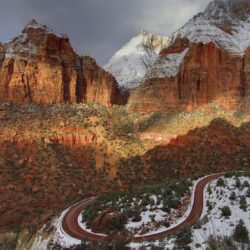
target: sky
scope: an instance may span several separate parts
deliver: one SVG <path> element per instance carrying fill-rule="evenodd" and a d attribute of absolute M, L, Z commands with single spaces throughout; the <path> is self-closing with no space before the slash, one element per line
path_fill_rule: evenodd
<path fill-rule="evenodd" d="M 0 0 L 0 41 L 4 42 L 19 34 L 25 25 L 30 19 L 35 19 L 40 23 L 45 24 L 60 34 L 66 34 L 70 37 L 71 43 L 77 53 L 94 57 L 100 65 L 106 64 L 113 54 L 142 29 L 161 35 L 169 35 L 180 27 L 197 13 L 203 11 L 211 0 Z"/>

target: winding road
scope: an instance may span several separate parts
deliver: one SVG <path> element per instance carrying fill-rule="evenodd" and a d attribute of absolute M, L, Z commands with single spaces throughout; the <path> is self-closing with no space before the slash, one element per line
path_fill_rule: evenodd
<path fill-rule="evenodd" d="M 211 175 L 207 176 L 197 182 L 194 192 L 194 197 L 192 202 L 192 206 L 191 210 L 189 214 L 183 221 L 176 225 L 164 231 L 158 233 L 154 233 L 140 236 L 134 236 L 132 241 L 136 241 L 140 242 L 148 240 L 152 240 L 175 233 L 182 227 L 185 225 L 189 225 L 193 224 L 196 220 L 200 218 L 203 210 L 203 195 L 205 186 L 210 182 L 216 179 L 225 175 L 225 173 L 218 173 Z M 78 218 L 86 206 L 90 205 L 95 199 L 94 197 L 92 198 L 86 199 L 74 205 L 68 210 L 63 219 L 62 223 L 62 227 L 65 233 L 72 237 L 76 239 L 81 240 L 85 238 L 96 241 L 100 241 L 106 238 L 106 235 L 96 234 L 85 230 L 80 226 L 78 222 Z"/>

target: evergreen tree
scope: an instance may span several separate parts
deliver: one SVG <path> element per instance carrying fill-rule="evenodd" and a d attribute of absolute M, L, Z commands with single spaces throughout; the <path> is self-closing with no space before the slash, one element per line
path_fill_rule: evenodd
<path fill-rule="evenodd" d="M 250 187 L 249 187 L 246 193 L 246 195 L 249 199 L 250 197 Z"/>
<path fill-rule="evenodd" d="M 192 235 L 191 228 L 188 226 L 184 226 L 176 235 L 176 243 L 179 245 L 186 245 L 192 242 Z"/>
<path fill-rule="evenodd" d="M 221 178 L 219 178 L 216 185 L 217 187 L 221 186 L 225 186 L 224 180 Z"/>
<path fill-rule="evenodd" d="M 235 241 L 244 243 L 248 243 L 249 239 L 249 235 L 248 235 L 249 233 L 242 219 L 238 222 L 240 223 L 236 225 L 233 236 L 235 240 Z"/>
<path fill-rule="evenodd" d="M 240 208 L 244 210 L 245 212 L 247 208 L 247 204 L 246 197 L 245 196 L 241 196 L 240 199 Z"/>
<path fill-rule="evenodd" d="M 237 197 L 235 192 L 233 192 L 235 191 L 231 192 L 229 199 L 232 200 L 236 200 Z"/>
<path fill-rule="evenodd" d="M 227 217 L 231 216 L 231 211 L 229 207 L 228 206 L 224 206 L 221 210 L 222 210 L 222 216 Z"/>

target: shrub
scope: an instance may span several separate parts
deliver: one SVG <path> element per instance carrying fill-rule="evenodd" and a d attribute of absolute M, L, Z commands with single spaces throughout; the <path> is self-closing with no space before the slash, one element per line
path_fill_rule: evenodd
<path fill-rule="evenodd" d="M 241 188 L 241 182 L 239 178 L 236 178 L 235 186 L 238 188 Z"/>
<path fill-rule="evenodd" d="M 243 186 L 244 187 L 249 187 L 250 186 L 248 181 L 244 181 Z"/>
<path fill-rule="evenodd" d="M 192 234 L 190 226 L 184 226 L 176 235 L 176 243 L 179 245 L 186 245 L 192 242 Z"/>
<path fill-rule="evenodd" d="M 138 209 L 136 210 L 135 210 L 133 215 L 132 222 L 140 222 L 142 218 L 141 215 L 141 213 L 139 209 Z"/>
<path fill-rule="evenodd" d="M 170 222 L 169 221 L 165 221 L 164 223 L 164 227 L 169 228 L 170 226 Z"/>
<path fill-rule="evenodd" d="M 207 190 L 208 194 L 211 195 L 212 194 L 212 190 L 210 185 L 209 183 Z"/>
<path fill-rule="evenodd" d="M 210 211 L 214 208 L 213 207 L 211 203 L 208 199 L 206 202 L 206 205 L 209 211 Z"/>
<path fill-rule="evenodd" d="M 238 224 L 236 226 L 234 231 L 233 236 L 235 240 L 235 241 L 239 242 L 246 243 L 249 241 L 249 235 L 248 235 L 249 233 L 243 221 L 244 220 L 240 220 Z"/>
<path fill-rule="evenodd" d="M 222 212 L 222 216 L 227 217 L 231 216 L 231 211 L 229 207 L 228 206 L 224 206 L 221 210 Z"/>
<path fill-rule="evenodd" d="M 224 180 L 221 178 L 220 177 L 217 181 L 216 187 L 217 185 L 217 187 L 224 186 L 225 186 Z"/>
<path fill-rule="evenodd" d="M 236 200 L 237 197 L 235 192 L 233 192 L 235 191 L 231 192 L 229 199 L 232 200 Z"/>
<path fill-rule="evenodd" d="M 202 225 L 202 224 L 201 220 L 196 220 L 193 226 L 194 229 L 201 229 Z"/>
<path fill-rule="evenodd" d="M 212 235 L 210 235 L 207 240 L 207 249 L 212 250 L 237 250 L 237 248 L 234 243 L 233 239 L 228 237 L 216 237 Z"/>
<path fill-rule="evenodd" d="M 250 187 L 249 187 L 246 193 L 246 195 L 249 199 L 250 197 Z"/>
<path fill-rule="evenodd" d="M 241 196 L 240 199 L 240 208 L 244 210 L 245 211 L 246 211 L 247 205 L 246 197 L 245 196 Z"/>

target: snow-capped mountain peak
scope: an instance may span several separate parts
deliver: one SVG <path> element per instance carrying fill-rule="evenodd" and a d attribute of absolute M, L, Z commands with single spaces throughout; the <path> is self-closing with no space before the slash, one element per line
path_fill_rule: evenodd
<path fill-rule="evenodd" d="M 118 82 L 120 87 L 125 90 L 134 88 L 138 86 L 143 79 L 148 69 L 155 61 L 159 53 L 163 48 L 167 46 L 169 39 L 168 37 L 160 36 L 151 33 L 143 29 L 142 29 L 137 36 L 134 37 L 114 55 L 108 63 L 104 68 L 112 74 L 113 74 Z"/>
<path fill-rule="evenodd" d="M 231 53 L 237 54 L 242 56 L 247 48 L 250 44 L 250 0 L 216 0 L 211 2 L 203 13 L 200 13 L 186 23 L 185 25 L 172 35 L 171 41 L 173 42 L 177 37 L 188 38 L 191 43 L 198 43 L 200 42 L 205 44 L 211 42 L 215 44 L 219 47 Z"/>
<path fill-rule="evenodd" d="M 228 52 L 236 55 L 243 56 L 246 50 L 250 45 L 250 0 L 213 0 L 203 12 L 198 14 L 188 21 L 185 25 L 168 37 L 163 37 L 155 35 L 143 30 L 138 35 L 133 38 L 119 51 L 114 55 L 105 67 L 107 71 L 114 75 L 120 87 L 127 89 L 132 89 L 140 85 L 143 80 L 154 77 L 158 78 L 174 76 L 178 74 L 180 66 L 189 49 L 185 47 L 177 53 L 173 52 L 165 55 L 159 55 L 162 49 L 166 49 L 175 44 L 176 39 L 183 39 L 188 40 L 190 44 L 201 43 L 205 44 L 209 43 L 213 43 L 218 47 Z"/>
<path fill-rule="evenodd" d="M 9 41 L 3 43 L 3 45 L 5 52 L 5 57 L 9 58 L 18 57 L 23 57 L 23 59 L 28 59 L 24 57 L 27 56 L 34 56 L 38 55 L 39 47 L 39 43 L 42 43 L 46 41 L 47 37 L 48 34 L 52 34 L 57 37 L 60 38 L 67 39 L 69 38 L 65 35 L 60 35 L 56 33 L 51 29 L 47 26 L 39 23 L 34 19 L 30 21 L 29 21 L 27 25 L 23 28 L 22 32 L 19 36 L 15 37 Z"/>

